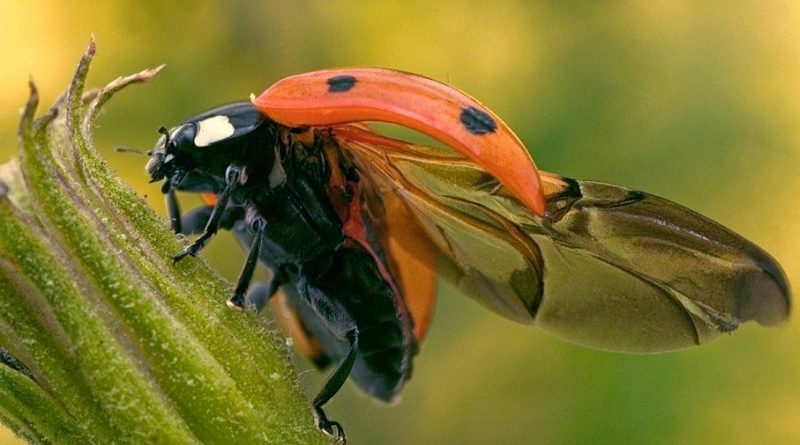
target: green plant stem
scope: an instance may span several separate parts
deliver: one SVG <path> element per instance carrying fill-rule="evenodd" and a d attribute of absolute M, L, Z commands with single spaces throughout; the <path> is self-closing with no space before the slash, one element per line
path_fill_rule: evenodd
<path fill-rule="evenodd" d="M 126 85 L 150 80 L 162 67 L 114 80 L 103 89 L 84 93 L 84 83 L 96 50 L 93 41 L 82 58 L 68 91 L 43 117 L 33 119 L 39 99 L 34 85 L 20 124 L 19 140 L 22 181 L 11 179 L 0 195 L 0 345 L 25 367 L 0 366 L 0 419 L 33 443 L 315 443 L 325 441 L 314 427 L 308 403 L 300 389 L 283 340 L 254 315 L 228 310 L 224 303 L 232 287 L 195 258 L 173 266 L 170 257 L 182 247 L 163 221 L 109 170 L 92 145 L 92 124 L 101 106 Z"/>

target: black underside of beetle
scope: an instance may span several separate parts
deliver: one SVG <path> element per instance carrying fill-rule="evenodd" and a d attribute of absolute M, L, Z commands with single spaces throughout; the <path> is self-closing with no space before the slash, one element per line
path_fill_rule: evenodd
<path fill-rule="evenodd" d="M 320 426 L 329 432 L 342 429 L 336 422 L 328 421 L 321 408 L 339 389 L 348 376 L 368 394 L 385 401 L 394 399 L 410 375 L 412 358 L 417 348 L 412 331 L 412 323 L 392 280 L 381 273 L 381 268 L 388 269 L 379 245 L 366 239 L 366 245 L 344 236 L 340 211 L 330 200 L 329 179 L 332 169 L 343 171 L 352 185 L 358 182 L 358 173 L 341 164 L 341 156 L 332 156 L 321 147 L 336 143 L 324 131 L 288 129 L 252 113 L 252 109 L 241 102 L 209 111 L 174 128 L 159 141 L 148 169 L 154 180 L 166 178 L 164 189 L 174 230 L 186 233 L 202 233 L 201 237 L 175 257 L 176 261 L 199 252 L 219 228 L 231 229 L 250 251 L 231 304 L 240 307 L 249 302 L 260 309 L 281 286 L 306 328 L 337 367 L 314 401 Z M 193 144 L 198 121 L 217 115 L 227 116 L 238 128 L 233 137 L 200 148 Z M 195 209 L 180 217 L 175 190 L 216 193 L 217 204 Z M 274 271 L 270 282 L 249 286 L 257 261 Z M 368 217 L 359 213 L 350 217 L 359 218 L 369 232 L 372 228 Z"/>

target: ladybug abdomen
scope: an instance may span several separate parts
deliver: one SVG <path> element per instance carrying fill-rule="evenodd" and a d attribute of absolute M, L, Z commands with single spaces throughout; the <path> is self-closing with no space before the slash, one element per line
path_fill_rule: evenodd
<path fill-rule="evenodd" d="M 358 331 L 358 347 L 355 364 L 350 376 L 358 386 L 371 395 L 385 401 L 392 401 L 410 376 L 411 368 L 411 359 L 417 348 L 410 328 L 411 324 L 404 306 L 396 304 L 396 298 L 391 287 L 379 272 L 373 257 L 358 245 L 338 248 L 320 270 L 308 265 L 296 284 L 302 301 L 292 301 L 306 327 L 319 342 L 326 354 L 336 363 L 346 355 L 349 346 L 347 342 L 336 335 L 336 320 L 343 316 L 352 320 Z M 347 314 L 332 314 L 327 312 L 330 308 L 339 306 Z"/>

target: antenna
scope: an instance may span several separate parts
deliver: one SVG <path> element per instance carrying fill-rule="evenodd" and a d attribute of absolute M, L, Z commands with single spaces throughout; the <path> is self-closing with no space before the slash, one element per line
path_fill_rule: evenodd
<path fill-rule="evenodd" d="M 115 151 L 119 152 L 132 153 L 133 153 L 145 156 L 151 156 L 152 152 L 148 150 L 148 151 L 142 150 L 144 149 L 133 148 L 129 146 L 125 145 L 119 145 L 115 147 Z"/>

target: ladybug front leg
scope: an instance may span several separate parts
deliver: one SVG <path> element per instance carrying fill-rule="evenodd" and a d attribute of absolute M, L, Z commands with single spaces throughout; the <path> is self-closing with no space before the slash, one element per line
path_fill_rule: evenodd
<path fill-rule="evenodd" d="M 225 187 L 222 192 L 218 195 L 218 199 L 209 218 L 203 233 L 195 242 L 173 257 L 173 262 L 176 263 L 189 255 L 196 256 L 206 245 L 210 239 L 218 230 L 232 193 L 238 185 L 241 174 L 241 169 L 238 165 L 231 164 L 227 169 L 225 175 Z"/>
<path fill-rule="evenodd" d="M 168 187 L 165 194 L 167 213 L 170 221 L 170 225 L 174 233 L 183 233 L 182 224 L 182 218 L 180 212 L 180 207 L 176 196 L 175 189 L 171 187 L 169 181 L 164 184 Z"/>
<path fill-rule="evenodd" d="M 259 311 L 264 307 L 280 286 L 286 282 L 282 274 L 276 271 L 269 283 L 260 283 L 248 289 L 260 254 L 266 223 L 263 217 L 254 217 L 244 221 L 248 228 L 244 228 L 237 223 L 243 218 L 242 206 L 230 206 L 225 211 L 220 219 L 219 228 L 233 230 L 244 242 L 252 237 L 248 257 L 238 279 L 234 296 L 229 299 L 228 306 L 237 309 L 243 309 L 246 302 L 255 307 Z M 187 235 L 201 233 L 207 225 L 216 206 L 199 206 L 180 216 L 182 223 L 182 234 Z"/>

